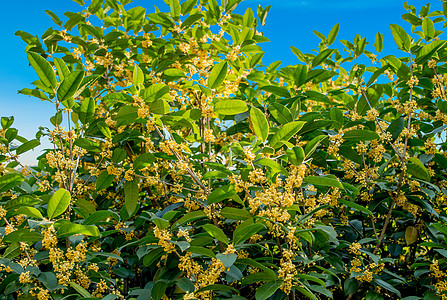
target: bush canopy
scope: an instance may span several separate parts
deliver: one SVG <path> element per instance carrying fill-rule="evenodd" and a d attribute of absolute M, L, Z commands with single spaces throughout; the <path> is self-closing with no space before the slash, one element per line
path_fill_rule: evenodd
<path fill-rule="evenodd" d="M 45 11 L 59 29 L 50 28 L 40 37 L 21 31 L 16 32 L 26 44 L 27 59 L 39 78 L 19 93 L 46 101 L 54 111 L 51 128 L 38 128 L 35 139 L 27 140 L 13 126 L 14 117 L 2 117 L 0 133 L 0 299 L 156 299 L 389 299 L 424 300 L 447 299 L 446 151 L 447 107 L 447 41 L 442 39 L 447 16 L 447 3 L 443 3 L 444 11 L 430 11 L 430 3 L 419 9 L 405 3 L 407 29 L 392 23 L 390 29 L 401 57 L 381 54 L 384 37 L 378 32 L 372 45 L 358 34 L 352 42 L 342 39 L 343 49 L 333 48 L 340 25 L 335 25 L 327 36 L 316 32 L 321 41 L 314 53 L 304 53 L 292 46 L 298 64 L 283 67 L 279 61 L 264 66 L 261 44 L 270 40 L 257 30 L 264 24 L 270 7 L 236 13 L 240 0 L 184 0 L 165 0 L 169 10 L 149 13 L 142 7 L 125 8 L 131 0 L 73 0 L 82 6 L 79 12 L 65 12 L 63 20 L 49 10 Z M 36 166 L 23 166 L 18 156 L 38 146 L 43 137 L 50 139 L 52 147 L 43 151 Z"/>

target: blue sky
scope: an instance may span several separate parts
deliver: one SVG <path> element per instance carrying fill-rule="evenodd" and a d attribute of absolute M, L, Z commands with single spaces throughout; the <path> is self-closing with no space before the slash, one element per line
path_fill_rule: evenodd
<path fill-rule="evenodd" d="M 304 52 L 308 53 L 317 48 L 320 41 L 311 31 L 316 30 L 327 35 L 335 23 L 340 23 L 340 30 L 337 38 L 352 41 L 357 32 L 371 43 L 366 47 L 372 51 L 375 34 L 379 31 L 384 35 L 384 53 L 389 54 L 398 53 L 389 28 L 389 24 L 394 23 L 399 24 L 409 31 L 410 25 L 401 19 L 401 15 L 406 12 L 403 6 L 404 1 L 393 0 L 250 0 L 245 0 L 239 6 L 236 12 L 243 14 L 247 7 L 252 7 L 255 12 L 258 4 L 272 6 L 262 30 L 271 41 L 262 45 L 265 52 L 264 65 L 279 60 L 283 61 L 283 66 L 299 63 L 289 47 L 294 46 Z M 2 6 L 4 13 L 0 19 L 0 35 L 2 39 L 0 70 L 0 116 L 6 116 L 15 115 L 15 127 L 19 129 L 19 133 L 29 139 L 33 138 L 39 126 L 50 126 L 49 119 L 54 113 L 54 108 L 47 102 L 17 94 L 18 90 L 26 87 L 31 88 L 31 82 L 38 78 L 28 63 L 24 51 L 26 44 L 19 38 L 13 34 L 18 30 L 22 30 L 32 34 L 40 36 L 46 29 L 55 25 L 44 11 L 50 9 L 62 18 L 65 11 L 78 11 L 80 6 L 70 0 L 23 0 L 19 1 L 3 1 Z M 163 0 L 134 0 L 133 6 L 146 6 L 149 10 L 155 5 L 161 4 Z M 39 149 L 22 158 L 28 163 L 32 162 L 33 158 L 38 155 Z M 433 1 L 431 10 L 441 10 L 441 1 Z M 412 0 L 407 2 L 419 8 L 427 2 Z M 335 43 L 335 47 L 342 47 L 340 43 Z"/>

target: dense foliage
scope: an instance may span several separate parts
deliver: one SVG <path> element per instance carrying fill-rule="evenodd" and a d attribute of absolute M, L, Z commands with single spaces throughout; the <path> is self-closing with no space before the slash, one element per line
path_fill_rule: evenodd
<path fill-rule="evenodd" d="M 327 36 L 316 32 L 321 39 L 317 52 L 306 54 L 292 47 L 300 63 L 282 67 L 279 61 L 266 66 L 262 64 L 263 52 L 259 44 L 269 39 L 256 29 L 264 23 L 269 8 L 247 9 L 243 15 L 235 13 L 240 0 L 205 1 L 189 0 L 165 0 L 171 11 L 147 13 L 143 7 L 124 8 L 131 0 L 94 0 L 86 5 L 83 0 L 74 0 L 84 7 L 83 11 L 65 13 L 65 23 L 51 11 L 46 11 L 59 29 L 49 28 L 40 38 L 21 31 L 15 33 L 27 43 L 27 58 L 40 79 L 19 92 L 48 102 L 54 108 L 53 128 L 40 128 L 35 139 L 25 140 L 13 127 L 13 117 L 2 117 L 0 133 L 0 299 L 286 299 L 447 299 L 446 152 L 447 102 L 445 85 L 447 81 L 447 43 L 439 29 L 446 21 L 447 11 L 430 11 L 429 3 L 418 12 L 408 4 L 403 18 L 411 24 L 411 32 L 392 24 L 391 31 L 402 56 L 378 56 L 382 49 L 382 35 L 378 33 L 373 47 L 358 34 L 352 42 L 341 40 L 344 49 L 331 49 L 338 32 L 338 23 Z M 38 166 L 23 166 L 17 156 L 38 146 L 42 137 L 48 137 L 54 146 L 38 157 Z"/>

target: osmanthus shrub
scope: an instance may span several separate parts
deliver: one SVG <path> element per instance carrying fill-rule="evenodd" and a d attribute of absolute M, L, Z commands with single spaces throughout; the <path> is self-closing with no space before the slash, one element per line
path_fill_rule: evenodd
<path fill-rule="evenodd" d="M 430 11 L 429 3 L 419 11 L 408 4 L 403 18 L 411 24 L 411 34 L 397 24 L 390 27 L 401 56 L 381 55 L 382 35 L 378 33 L 373 47 L 358 34 L 352 43 L 342 39 L 343 49 L 333 48 L 339 28 L 336 24 L 327 37 L 317 32 L 322 41 L 315 53 L 306 54 L 293 47 L 298 64 L 281 67 L 279 61 L 266 66 L 262 64 L 263 52 L 259 44 L 269 41 L 259 30 L 270 7 L 236 13 L 239 0 L 183 1 L 171 0 L 159 3 L 169 11 L 149 13 L 142 7 L 125 8 L 130 1 L 74 0 L 84 8 L 79 12 L 65 12 L 63 20 L 50 11 L 46 11 L 56 25 L 39 37 L 19 30 L 16 34 L 27 44 L 26 55 L 39 80 L 19 92 L 49 102 L 49 109 L 53 109 L 52 128 L 39 128 L 35 139 L 28 140 L 18 135 L 11 116 L 1 118 L 0 142 L 0 299 L 305 299 L 447 299 L 446 150 L 447 107 L 446 86 L 447 41 L 442 39 L 447 11 Z M 21 165 L 19 155 L 36 147 L 45 136 L 53 145 L 39 156 L 37 167 Z"/>

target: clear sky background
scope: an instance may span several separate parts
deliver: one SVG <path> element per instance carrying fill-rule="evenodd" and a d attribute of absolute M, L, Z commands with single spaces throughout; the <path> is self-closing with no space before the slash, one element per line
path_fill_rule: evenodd
<path fill-rule="evenodd" d="M 252 7 L 255 13 L 258 4 L 272 6 L 265 25 L 261 29 L 272 42 L 261 44 L 266 53 L 263 60 L 265 65 L 278 60 L 283 61 L 283 66 L 300 63 L 290 49 L 290 46 L 295 46 L 303 52 L 308 53 L 317 48 L 320 40 L 312 31 L 316 30 L 326 35 L 336 23 L 340 23 L 340 29 L 337 39 L 352 41 L 357 33 L 366 38 L 369 43 L 365 49 L 375 52 L 373 45 L 376 33 L 381 32 L 384 36 L 384 48 L 381 55 L 399 54 L 388 25 L 392 23 L 398 24 L 409 30 L 411 26 L 400 18 L 405 11 L 403 5 L 404 1 L 396 0 L 244 0 L 234 12 L 244 14 L 246 7 Z M 26 44 L 18 37 L 13 34 L 19 29 L 34 35 L 41 36 L 45 30 L 52 26 L 56 26 L 44 10 L 52 10 L 65 22 L 63 13 L 67 11 L 79 11 L 81 7 L 71 0 L 17 0 L 15 1 L 2 1 L 3 14 L 0 20 L 0 34 L 1 38 L 0 57 L 0 116 L 15 116 L 14 128 L 19 129 L 19 134 L 29 139 L 33 139 L 39 126 L 51 127 L 49 119 L 54 113 L 54 108 L 50 103 L 18 94 L 17 91 L 23 88 L 32 88 L 31 82 L 39 78 L 28 64 L 24 51 Z M 142 6 L 153 11 L 153 5 L 163 6 L 163 0 L 134 0 L 133 6 Z M 43 147 L 39 147 L 22 157 L 25 163 L 32 164 Z M 417 0 L 411 0 L 407 2 L 419 8 L 428 2 Z M 442 1 L 432 1 L 432 10 L 441 10 Z M 342 49 L 342 45 L 337 42 L 332 46 Z M 49 144 L 44 142 L 45 147 Z"/>

